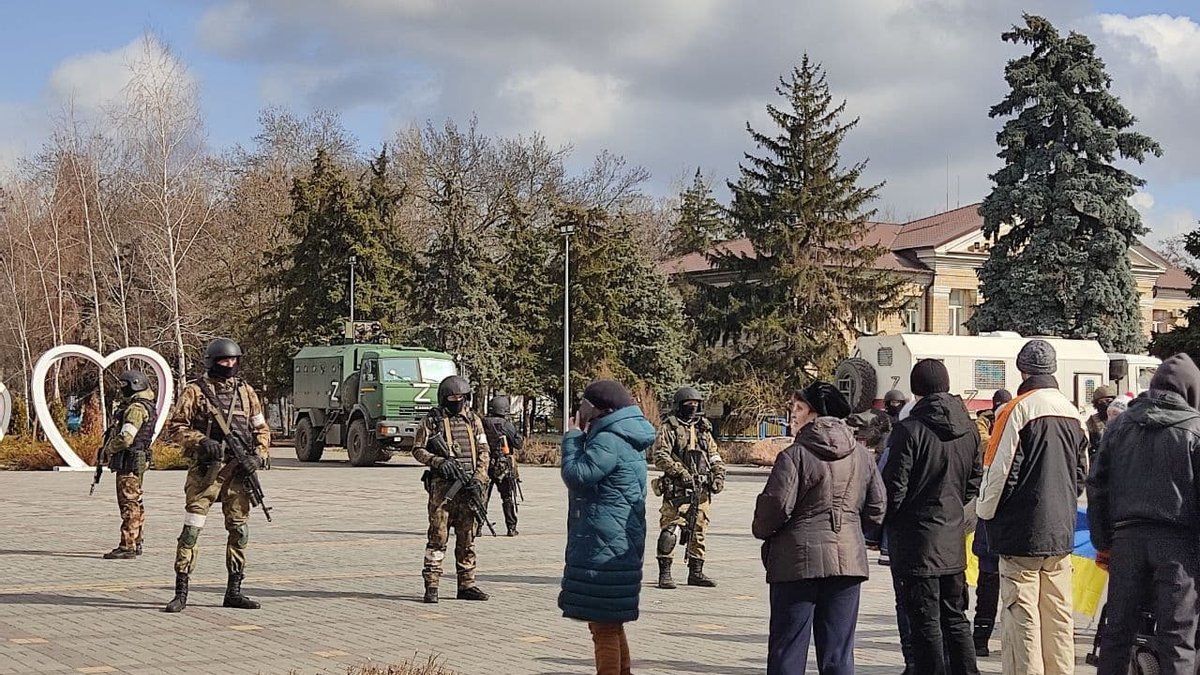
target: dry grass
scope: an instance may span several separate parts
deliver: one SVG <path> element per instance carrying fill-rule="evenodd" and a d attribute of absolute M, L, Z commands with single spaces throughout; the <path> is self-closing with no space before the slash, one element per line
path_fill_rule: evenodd
<path fill-rule="evenodd" d="M 0 443 L 0 470 L 25 471 L 49 470 L 66 464 L 49 443 L 29 435 L 23 436 L 7 436 Z M 151 450 L 154 456 L 156 468 L 162 470 L 187 469 L 187 463 L 179 446 L 162 442 L 156 442 Z M 82 460 L 93 465 L 100 445 L 100 434 L 85 435 L 67 435 L 68 442 Z"/>
<path fill-rule="evenodd" d="M 425 660 L 421 660 L 420 655 L 414 655 L 414 657 L 399 664 L 379 664 L 369 663 L 352 666 L 347 669 L 347 675 L 459 675 L 458 671 L 450 670 L 435 656 L 430 656 Z"/>
<path fill-rule="evenodd" d="M 559 466 L 561 459 L 561 448 L 559 444 L 541 437 L 534 436 L 525 440 L 523 447 L 517 454 L 517 461 L 521 464 L 541 466 Z"/>
<path fill-rule="evenodd" d="M 753 442 L 734 442 L 726 443 L 722 449 L 722 456 L 728 464 L 742 464 L 760 466 L 773 466 L 776 456 L 793 442 L 791 438 L 783 437 L 779 438 L 769 438 Z"/>

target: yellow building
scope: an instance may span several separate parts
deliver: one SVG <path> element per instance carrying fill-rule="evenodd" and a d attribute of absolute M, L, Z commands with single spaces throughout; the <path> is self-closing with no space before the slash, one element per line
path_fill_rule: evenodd
<path fill-rule="evenodd" d="M 876 267 L 894 272 L 908 281 L 912 296 L 899 314 L 882 317 L 876 322 L 859 324 L 858 329 L 865 333 L 895 334 L 905 332 L 925 332 L 947 335 L 969 334 L 965 323 L 972 315 L 979 301 L 979 283 L 977 271 L 987 257 L 990 244 L 982 234 L 983 219 L 978 210 L 979 203 L 901 224 L 872 222 L 864 244 L 884 244 L 890 250 L 877 261 Z M 1187 295 L 1192 283 L 1187 273 L 1144 244 L 1140 243 L 1129 251 L 1132 271 L 1140 292 L 1144 331 L 1149 335 L 1184 323 L 1186 310 L 1196 303 Z M 701 253 L 688 255 L 668 262 L 663 266 L 669 274 L 683 274 L 697 281 L 717 285 L 729 282 L 723 273 L 715 269 L 709 255 Z M 718 249 L 739 255 L 754 256 L 753 248 L 747 239 L 719 243 Z"/>

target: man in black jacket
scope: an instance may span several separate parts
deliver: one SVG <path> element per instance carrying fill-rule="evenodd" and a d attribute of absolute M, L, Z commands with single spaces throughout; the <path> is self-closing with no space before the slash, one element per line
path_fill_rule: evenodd
<path fill-rule="evenodd" d="M 1088 481 L 1089 523 L 1092 541 L 1097 550 L 1110 556 L 1110 578 L 1106 625 L 1101 636 L 1099 674 L 1125 673 L 1142 609 L 1152 609 L 1155 617 L 1155 638 L 1150 642 L 1162 673 L 1195 673 L 1198 601 L 1197 578 L 1200 574 L 1200 414 L 1200 370 L 1187 354 L 1178 354 L 1166 360 L 1157 370 L 1147 395 L 1133 401 L 1127 411 L 1108 426 Z"/>
<path fill-rule="evenodd" d="M 966 607 L 964 505 L 977 495 L 982 473 L 978 452 L 979 434 L 960 397 L 949 394 L 949 374 L 941 361 L 926 359 L 915 364 L 910 379 L 912 394 L 919 397 L 909 416 L 895 427 L 889 439 L 889 458 L 882 471 L 888 504 L 885 522 L 890 547 L 894 585 L 910 625 L 915 672 L 932 675 L 978 673 Z"/>

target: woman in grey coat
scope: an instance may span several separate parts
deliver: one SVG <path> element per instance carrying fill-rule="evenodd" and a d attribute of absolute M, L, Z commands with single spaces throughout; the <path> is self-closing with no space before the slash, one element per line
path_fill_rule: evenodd
<path fill-rule="evenodd" d="M 880 527 L 885 511 L 885 492 L 871 452 L 855 440 L 852 430 L 843 421 L 851 410 L 843 395 L 830 383 L 816 382 L 792 395 L 792 428 L 796 433 L 795 443 L 777 457 L 767 485 L 757 499 L 753 523 L 753 536 L 763 540 L 762 556 L 770 591 L 771 616 L 768 649 L 768 675 L 784 675 L 804 673 L 811 636 L 815 636 L 818 671 L 823 675 L 848 675 L 854 673 L 854 636 L 861 583 L 869 576 L 864 530 L 872 533 Z"/>

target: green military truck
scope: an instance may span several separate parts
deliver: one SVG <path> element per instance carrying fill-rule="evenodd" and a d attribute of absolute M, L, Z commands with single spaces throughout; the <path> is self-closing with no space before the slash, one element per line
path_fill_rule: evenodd
<path fill-rule="evenodd" d="M 436 402 L 437 385 L 447 377 L 458 373 L 451 355 L 415 347 L 360 343 L 304 347 L 295 355 L 293 396 L 296 413 L 294 439 L 297 458 L 303 462 L 314 462 L 320 459 L 326 446 L 344 446 L 352 466 L 367 466 L 390 459 L 392 452 L 411 449 L 418 423 Z"/>

